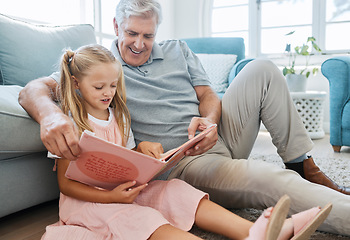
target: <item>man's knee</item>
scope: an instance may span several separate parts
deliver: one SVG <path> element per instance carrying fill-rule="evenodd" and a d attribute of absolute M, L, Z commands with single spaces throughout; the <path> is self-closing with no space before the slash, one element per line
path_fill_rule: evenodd
<path fill-rule="evenodd" d="M 247 67 L 254 69 L 258 71 L 262 72 L 273 69 L 273 70 L 277 68 L 278 69 L 277 67 L 271 60 L 267 59 L 255 59 L 247 64 Z"/>

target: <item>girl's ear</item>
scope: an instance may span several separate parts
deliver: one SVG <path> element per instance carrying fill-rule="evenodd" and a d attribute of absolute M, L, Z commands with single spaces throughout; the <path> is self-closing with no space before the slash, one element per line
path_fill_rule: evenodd
<path fill-rule="evenodd" d="M 75 76 L 72 76 L 73 82 L 75 89 L 79 89 L 79 83 Z"/>

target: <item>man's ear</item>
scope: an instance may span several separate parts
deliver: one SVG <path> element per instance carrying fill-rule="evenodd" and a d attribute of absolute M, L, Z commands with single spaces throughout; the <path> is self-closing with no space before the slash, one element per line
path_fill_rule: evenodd
<path fill-rule="evenodd" d="M 114 30 L 117 37 L 118 35 L 118 26 L 117 22 L 115 18 L 113 18 L 113 22 Z"/>

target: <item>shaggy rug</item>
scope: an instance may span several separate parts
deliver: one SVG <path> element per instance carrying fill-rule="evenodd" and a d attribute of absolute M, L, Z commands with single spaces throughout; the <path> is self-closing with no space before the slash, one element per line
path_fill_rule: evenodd
<path fill-rule="evenodd" d="M 350 161 L 345 161 L 340 158 L 337 158 L 325 156 L 314 156 L 315 161 L 320 168 L 331 178 L 340 185 L 350 186 L 350 178 L 349 174 L 350 170 Z M 244 209 L 231 209 L 231 211 L 240 216 L 251 221 L 255 221 L 261 214 L 263 211 L 249 208 Z M 343 236 L 317 231 L 311 236 L 310 240 L 350 240 L 350 237 Z M 195 226 L 189 231 L 203 239 L 214 240 L 227 240 L 228 238 L 215 234 L 204 231 Z M 270 163 L 275 164 L 284 168 L 284 165 L 278 155 L 273 155 L 264 156 L 258 155 L 252 155 L 249 159 L 256 160 L 265 161 Z M 331 162 L 333 164 L 328 164 Z M 349 215 L 350 218 L 350 212 Z"/>

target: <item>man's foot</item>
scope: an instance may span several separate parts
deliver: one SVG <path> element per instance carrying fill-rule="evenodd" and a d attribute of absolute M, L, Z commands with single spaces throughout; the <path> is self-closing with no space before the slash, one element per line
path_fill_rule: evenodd
<path fill-rule="evenodd" d="M 347 195 L 350 195 L 350 189 L 346 187 L 342 186 L 340 186 L 335 183 L 327 176 L 320 170 L 314 162 L 313 158 L 310 155 L 309 158 L 304 160 L 303 162 L 297 163 L 287 163 L 285 164 L 287 169 L 290 169 L 295 171 L 299 173 L 302 177 L 311 182 L 325 186 L 340 192 Z"/>

